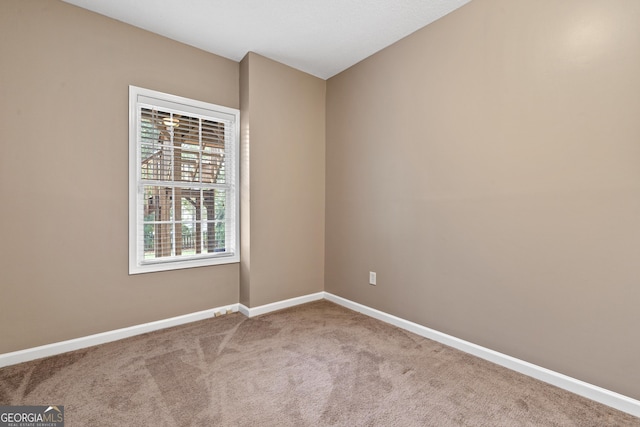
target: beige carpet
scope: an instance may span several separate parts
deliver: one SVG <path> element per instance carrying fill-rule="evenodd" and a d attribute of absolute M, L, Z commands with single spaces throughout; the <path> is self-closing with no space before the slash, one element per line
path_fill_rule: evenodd
<path fill-rule="evenodd" d="M 250 319 L 237 313 L 40 360 L 0 369 L 0 405 L 65 405 L 66 426 L 461 426 L 640 426 L 640 419 L 551 386 L 325 301 L 320 301 Z"/>

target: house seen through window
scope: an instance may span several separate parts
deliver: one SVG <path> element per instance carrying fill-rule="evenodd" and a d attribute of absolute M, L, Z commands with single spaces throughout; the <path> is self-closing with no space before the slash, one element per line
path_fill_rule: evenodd
<path fill-rule="evenodd" d="M 134 273 L 233 262 L 238 261 L 237 179 L 238 111 L 132 87 L 131 91 L 132 120 L 135 114 L 135 154 L 135 181 L 135 187 L 132 179 L 130 192 L 135 192 L 135 206 L 131 206 L 130 219 L 134 221 L 135 234 L 130 229 L 130 235 L 135 241 L 130 243 L 130 273 Z"/>

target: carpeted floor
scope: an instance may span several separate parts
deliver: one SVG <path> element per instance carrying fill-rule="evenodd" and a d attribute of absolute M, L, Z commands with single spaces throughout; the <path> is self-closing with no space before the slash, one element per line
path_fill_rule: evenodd
<path fill-rule="evenodd" d="M 0 369 L 0 405 L 65 405 L 66 426 L 463 426 L 640 426 L 640 419 L 391 326 L 326 301 L 320 301 L 250 319 L 237 313 L 143 335 L 116 342 Z"/>

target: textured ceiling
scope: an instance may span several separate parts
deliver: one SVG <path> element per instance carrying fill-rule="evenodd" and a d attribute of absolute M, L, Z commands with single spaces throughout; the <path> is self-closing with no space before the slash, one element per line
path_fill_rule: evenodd
<path fill-rule="evenodd" d="M 70 3 L 224 57 L 238 61 L 251 51 L 324 79 L 332 76 L 465 4 L 471 0 L 179 0 L 63 0 Z"/>

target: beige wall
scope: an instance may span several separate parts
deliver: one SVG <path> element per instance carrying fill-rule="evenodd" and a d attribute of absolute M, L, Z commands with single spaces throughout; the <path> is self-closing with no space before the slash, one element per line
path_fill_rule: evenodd
<path fill-rule="evenodd" d="M 640 3 L 636 0 L 577 0 L 553 1 L 475 0 L 435 23 L 327 81 L 327 140 L 326 291 L 339 295 L 490 348 L 624 394 L 640 399 L 640 342 L 636 328 L 640 321 L 640 88 Z M 378 286 L 367 285 L 369 270 L 377 271 Z"/>
<path fill-rule="evenodd" d="M 251 220 L 250 163 L 250 134 L 249 85 L 249 57 L 253 55 L 248 53 L 240 63 L 240 97 L 241 145 L 240 150 L 241 154 L 240 161 L 240 195 L 241 199 L 240 206 L 240 213 L 241 229 L 240 242 L 241 252 L 239 302 L 247 307 L 251 306 L 250 302 L 251 288 Z"/>
<path fill-rule="evenodd" d="M 0 353 L 12 351 L 230 304 L 238 302 L 239 264 L 128 276 L 128 149 L 128 88 L 130 84 L 236 108 L 239 104 L 239 69 L 238 64 L 58 1 L 36 0 L 4 0 L 0 1 L 0 195 L 3 201 L 0 216 Z"/>
<path fill-rule="evenodd" d="M 242 141 L 242 193 L 242 260 L 240 300 L 248 308 L 321 291 L 324 285 L 325 106 L 325 81 L 273 61 L 251 52 L 241 61 Z"/>

